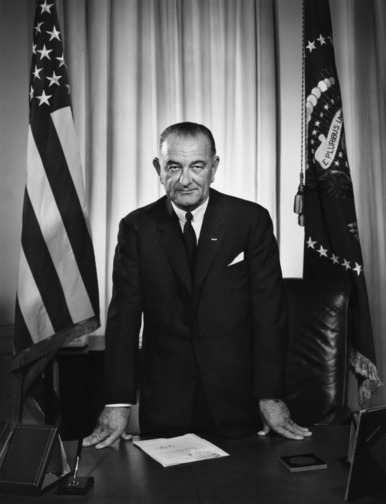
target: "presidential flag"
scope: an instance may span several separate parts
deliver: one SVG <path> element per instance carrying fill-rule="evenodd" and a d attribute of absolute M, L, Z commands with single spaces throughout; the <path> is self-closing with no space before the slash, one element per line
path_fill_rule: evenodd
<path fill-rule="evenodd" d="M 37 2 L 33 30 L 33 39 L 29 97 L 30 111 L 27 150 L 27 169 L 22 221 L 22 231 L 15 319 L 13 371 L 23 379 L 23 396 L 27 396 L 45 368 L 60 347 L 74 339 L 88 334 L 99 327 L 99 300 L 96 267 L 86 204 L 82 170 L 72 114 L 70 92 L 63 47 L 63 34 L 60 28 L 54 1 L 42 0 Z"/>
<path fill-rule="evenodd" d="M 341 281 L 349 284 L 351 289 L 350 306 L 353 319 L 350 328 L 350 365 L 358 380 L 359 403 L 362 408 L 371 395 L 382 386 L 375 366 L 375 354 L 369 304 L 364 273 L 364 269 L 355 208 L 353 187 L 347 155 L 341 95 L 335 61 L 330 13 L 328 0 L 304 0 L 304 37 L 303 42 L 304 74 L 305 128 L 306 169 L 305 174 L 304 199 L 305 248 L 304 255 L 304 278 Z"/>

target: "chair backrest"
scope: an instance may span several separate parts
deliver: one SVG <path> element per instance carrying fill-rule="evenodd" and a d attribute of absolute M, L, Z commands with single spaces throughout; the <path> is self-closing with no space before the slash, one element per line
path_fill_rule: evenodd
<path fill-rule="evenodd" d="M 289 351 L 287 365 L 287 394 L 286 401 L 294 421 L 302 425 L 333 424 L 347 422 L 350 412 L 347 406 L 348 370 L 348 339 L 347 334 L 349 290 L 346 285 L 329 282 L 304 280 L 300 278 L 285 278 L 285 284 L 288 298 L 289 316 Z"/>

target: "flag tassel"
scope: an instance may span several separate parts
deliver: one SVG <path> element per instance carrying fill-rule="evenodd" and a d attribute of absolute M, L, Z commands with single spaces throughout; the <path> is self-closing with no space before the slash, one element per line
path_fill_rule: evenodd
<path fill-rule="evenodd" d="M 357 349 L 351 347 L 350 350 L 349 360 L 350 366 L 356 376 L 360 377 L 358 391 L 358 401 L 360 408 L 364 408 L 367 402 L 383 385 L 382 381 L 380 380 L 376 366 L 367 358 L 360 353 Z"/>
<path fill-rule="evenodd" d="M 296 194 L 294 200 L 294 211 L 298 216 L 298 223 L 300 226 L 304 226 L 305 217 L 304 214 L 304 176 L 302 172 L 300 175 L 300 182 L 297 193 Z"/>

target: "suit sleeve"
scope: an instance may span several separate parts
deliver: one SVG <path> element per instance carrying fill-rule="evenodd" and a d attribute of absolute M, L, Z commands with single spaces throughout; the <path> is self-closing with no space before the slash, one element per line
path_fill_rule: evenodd
<path fill-rule="evenodd" d="M 113 291 L 107 317 L 105 353 L 105 402 L 113 404 L 120 403 L 135 403 L 137 390 L 139 332 L 140 334 L 142 308 L 140 287 L 139 283 L 137 233 L 134 226 L 130 224 L 126 217 L 120 222 L 117 246 L 115 252 L 113 267 Z"/>
<path fill-rule="evenodd" d="M 254 335 L 253 342 L 253 376 L 252 393 L 255 398 L 283 398 L 285 394 L 285 378 L 288 343 L 287 304 L 279 258 L 278 246 L 273 233 L 273 226 L 269 213 L 265 210 L 257 221 L 250 238 L 248 254 L 249 260 L 251 299 Z"/>

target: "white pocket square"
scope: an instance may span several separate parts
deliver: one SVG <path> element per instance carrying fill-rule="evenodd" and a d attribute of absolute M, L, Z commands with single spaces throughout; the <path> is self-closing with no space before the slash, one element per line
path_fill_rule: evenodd
<path fill-rule="evenodd" d="M 228 266 L 231 266 L 240 262 L 244 260 L 244 252 L 242 252 L 238 254 L 231 263 L 228 264 Z"/>

